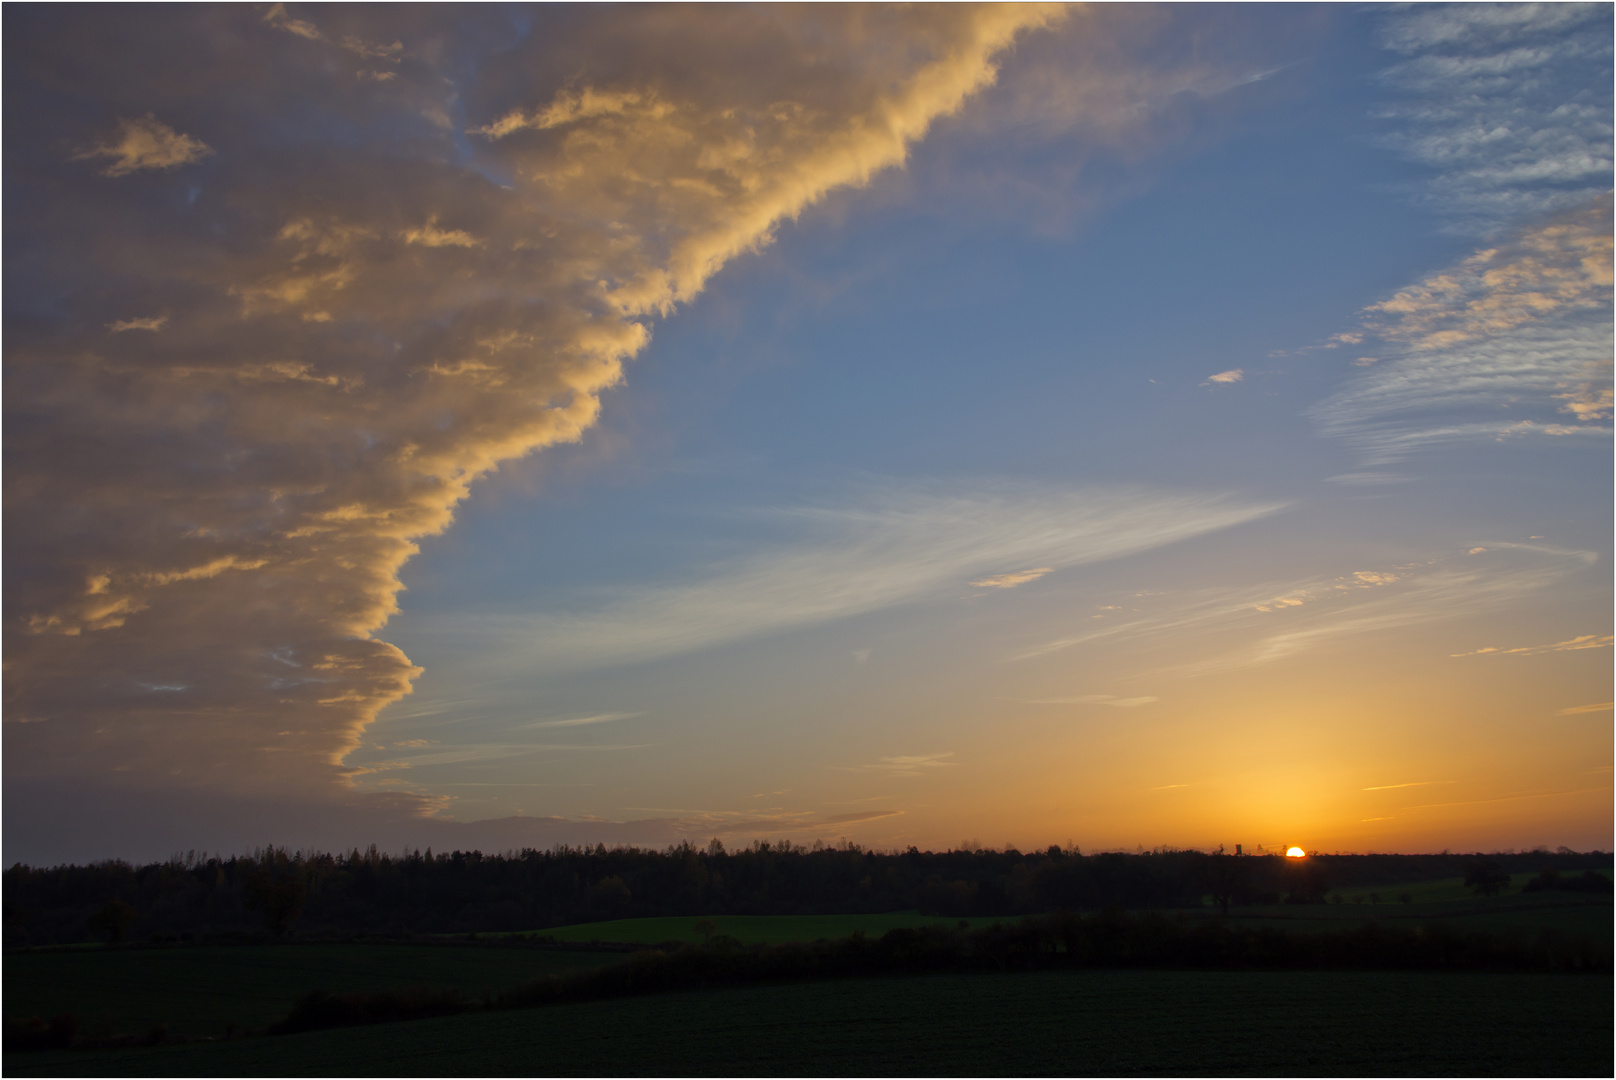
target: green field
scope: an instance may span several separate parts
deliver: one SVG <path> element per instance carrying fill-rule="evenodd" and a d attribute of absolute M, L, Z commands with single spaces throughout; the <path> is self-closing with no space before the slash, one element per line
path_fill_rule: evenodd
<path fill-rule="evenodd" d="M 387 944 L 280 944 L 165 948 L 17 951 L 4 956 L 4 1005 L 6 1017 L 77 1015 L 85 1034 L 142 1033 L 161 1022 L 174 1034 L 223 1035 L 227 1030 L 257 1030 L 286 1015 L 297 995 L 317 987 L 334 993 L 422 985 L 457 989 L 469 995 L 506 989 L 545 974 L 622 961 L 622 954 L 491 947 Z"/>
<path fill-rule="evenodd" d="M 914 911 L 879 914 L 849 915 L 717 915 L 704 917 L 715 929 L 712 933 L 728 936 L 743 944 L 776 944 L 842 938 L 861 931 L 873 939 L 892 929 L 936 925 L 956 926 L 963 921 L 975 927 L 1003 921 L 1014 921 L 1020 917 L 963 919 L 939 916 L 926 916 Z M 695 928 L 703 917 L 685 916 L 628 919 L 570 925 L 531 932 L 522 936 L 540 936 L 567 943 L 607 942 L 651 945 L 669 942 L 700 944 L 705 936 Z"/>
<path fill-rule="evenodd" d="M 6 1075 L 1041 1075 L 1609 1075 L 1612 1061 L 1612 985 L 1609 977 L 1421 973 L 1086 971 L 886 978 L 713 990 L 460 1016 L 288 1036 L 127 1050 L 5 1055 Z"/>
<path fill-rule="evenodd" d="M 1384 922 L 1392 926 L 1431 925 L 1459 931 L 1535 934 L 1548 930 L 1570 937 L 1587 937 L 1608 943 L 1613 941 L 1611 897 L 1563 892 L 1520 893 L 1483 899 L 1462 893 L 1450 899 L 1418 899 L 1411 902 L 1352 903 L 1231 908 L 1231 925 L 1277 928 L 1292 932 L 1336 930 L 1369 922 Z"/>
<path fill-rule="evenodd" d="M 774 1072 L 1274 1072 L 1572 1072 L 1603 1054 L 1597 1072 L 1609 1072 L 1610 1025 L 1589 1019 L 1610 1008 L 1611 980 L 1568 976 L 1407 973 L 1090 971 L 994 977 L 940 976 L 739 988 L 455 1017 L 269 1039 L 234 1039 L 151 1048 L 6 1056 L 7 1073 L 320 1073 L 769 1071 Z M 559 949 L 470 942 L 463 936 L 431 943 L 301 943 L 133 948 L 88 947 L 7 952 L 3 963 L 7 1017 L 77 1014 L 86 1037 L 145 1032 L 160 1023 L 174 1036 L 216 1036 L 258 1030 L 285 1016 L 299 994 L 427 986 L 457 989 L 471 1000 L 549 974 L 619 962 L 623 953 L 567 947 L 592 942 L 645 945 L 725 935 L 748 945 L 808 941 L 962 920 L 901 912 L 881 915 L 676 917 L 588 923 L 533 932 L 561 943 Z M 1477 899 L 1450 880 L 1384 890 L 1411 902 L 1234 908 L 1231 924 L 1302 932 L 1343 929 L 1370 921 L 1613 939 L 1610 898 L 1555 891 Z M 1032 1042 L 992 1054 L 981 1031 L 1033 1027 Z M 1323 1057 L 1296 1057 L 1283 1034 L 1291 1023 Z M 1516 1000 L 1540 1028 L 1530 1035 L 1500 1011 Z M 960 1003 L 978 999 L 993 1003 L 979 1019 L 960 1019 Z M 1416 1037 L 1409 1015 L 1433 1025 L 1430 1046 Z M 768 1049 L 728 1044 L 730 1039 L 766 1041 Z M 1222 920 L 1205 907 L 1179 915 Z M 450 1067 L 444 1046 L 472 1065 Z M 639 1035 L 607 1038 L 615 1024 Z M 1171 1024 L 1171 1035 L 1151 1034 L 1154 1024 Z M 1014 920 L 975 918 L 974 926 Z M 1427 1000 L 1439 988 L 1451 1001 Z"/>
<path fill-rule="evenodd" d="M 878 915 L 669 917 L 580 924 L 535 932 L 563 943 L 561 950 L 472 944 L 462 936 L 435 944 L 371 943 L 321 943 L 110 949 L 103 946 L 7 952 L 4 962 L 5 1013 L 9 1017 L 76 1014 L 84 1034 L 141 1033 L 161 1022 L 174 1034 L 212 1035 L 259 1029 L 284 1016 L 298 995 L 313 988 L 336 992 L 427 986 L 456 989 L 473 999 L 485 990 L 505 990 L 541 975 L 617 962 L 622 953 L 567 950 L 565 944 L 597 942 L 637 945 L 702 941 L 698 923 L 710 922 L 714 932 L 750 945 L 844 937 L 860 931 L 875 939 L 890 929 L 935 924 L 956 925 L 962 920 L 901 912 Z M 1612 941 L 1612 906 L 1609 898 L 1555 892 L 1484 898 L 1453 892 L 1448 881 L 1406 888 L 1419 899 L 1411 903 L 1339 904 L 1235 908 L 1229 920 L 1233 925 L 1307 932 L 1345 929 L 1372 920 L 1400 926 L 1423 923 L 1461 930 L 1514 931 L 1532 936 L 1545 930 Z M 965 919 L 976 927 L 1012 919 Z M 1207 908 L 1183 914 L 1221 920 Z"/>
<path fill-rule="evenodd" d="M 1406 885 L 1387 885 L 1336 890 L 1331 895 L 1332 900 L 1338 894 L 1345 903 L 1385 905 L 1401 904 L 1400 897 L 1407 895 L 1413 903 L 1429 903 L 1467 900 L 1474 894 L 1464 886 L 1462 878 L 1455 877 L 1414 883 Z M 1498 895 L 1502 897 L 1517 896 L 1534 897 L 1566 895 L 1562 893 L 1522 893 L 1523 887 L 1537 875 L 1529 872 L 1511 875 L 1510 884 Z M 1598 873 L 1608 878 L 1612 876 L 1611 870 L 1602 870 Z"/>
<path fill-rule="evenodd" d="M 1474 897 L 1457 878 L 1349 892 L 1344 903 L 1235 907 L 1229 918 L 1235 926 L 1270 927 L 1296 932 L 1336 930 L 1382 920 L 1403 926 L 1424 923 L 1464 930 L 1536 933 L 1543 930 L 1613 941 L 1611 897 L 1564 892 L 1521 893 L 1518 886 L 1532 875 L 1519 875 L 1513 893 L 1487 898 Z M 746 944 L 772 944 L 844 937 L 860 930 L 873 939 L 894 928 L 967 922 L 973 927 L 1016 921 L 1017 917 L 960 919 L 906 911 L 875 915 L 795 916 L 708 916 L 716 932 Z M 703 935 L 696 930 L 697 916 L 614 920 L 557 927 L 521 935 L 547 937 L 562 943 L 614 943 L 650 945 L 668 942 L 701 943 Z M 1212 908 L 1201 908 L 1181 913 L 1191 917 L 1222 918 Z M 1368 903 L 1370 893 L 1380 893 L 1382 902 Z M 1405 904 L 1394 899 L 1406 893 L 1412 901 Z M 1352 902 L 1360 894 L 1365 902 Z"/>

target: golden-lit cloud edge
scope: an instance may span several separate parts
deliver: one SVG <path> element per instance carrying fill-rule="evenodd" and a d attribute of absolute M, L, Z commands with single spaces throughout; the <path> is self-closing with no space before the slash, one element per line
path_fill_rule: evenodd
<path fill-rule="evenodd" d="M 444 531 L 472 484 L 505 461 L 582 436 L 649 337 L 648 320 L 690 300 L 726 261 L 771 242 L 775 229 L 827 195 L 902 164 L 911 144 L 995 77 L 997 59 L 1019 35 L 1067 17 L 1058 4 L 812 11 L 658 10 L 639 20 L 589 19 L 573 30 L 578 72 L 565 84 L 492 63 L 476 92 L 446 83 L 423 53 L 358 28 L 359 11 L 304 19 L 277 4 L 266 12 L 174 12 L 162 19 L 166 48 L 187 56 L 146 113 L 47 170 L 62 205 L 101 206 L 100 216 L 56 219 L 53 241 L 124 310 L 84 320 L 101 336 L 10 335 L 8 405 L 30 421 L 8 448 L 8 499 L 27 570 L 9 596 L 7 708 L 39 720 L 7 745 L 11 761 L 63 775 L 167 775 L 172 782 L 286 787 L 354 776 L 340 764 L 381 708 L 407 694 L 419 668 L 374 633 L 397 611 L 398 573 L 423 538 Z M 405 127 L 422 150 L 412 159 L 356 139 L 286 147 L 236 109 L 303 110 L 310 102 Z M 182 198 L 166 220 L 135 210 L 152 189 L 146 177 L 181 186 L 216 226 L 198 231 Z M 187 79 L 211 80 L 226 40 L 254 58 L 204 96 Z M 141 50 L 106 51 L 108 84 L 138 85 Z M 512 58 L 559 46 L 530 39 Z M 359 78 L 380 62 L 397 78 Z M 464 132 L 443 121 L 470 107 Z"/>

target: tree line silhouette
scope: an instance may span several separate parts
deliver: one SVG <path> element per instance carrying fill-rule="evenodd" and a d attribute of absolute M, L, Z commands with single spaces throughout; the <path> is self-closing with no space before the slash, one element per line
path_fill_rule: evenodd
<path fill-rule="evenodd" d="M 1314 855 L 1304 859 L 1169 849 L 1089 854 L 1054 847 L 1038 852 L 978 850 L 878 852 L 845 842 L 836 846 L 759 842 L 730 851 L 716 840 L 704 847 L 686 843 L 659 850 L 601 845 L 490 855 L 475 851 L 382 853 L 374 848 L 342 854 L 292 852 L 272 847 L 228 858 L 191 853 L 141 867 L 118 861 L 40 868 L 17 864 L 3 873 L 5 938 L 12 945 L 188 939 L 249 934 L 391 934 L 530 931 L 567 924 L 628 917 L 733 914 L 845 914 L 911 910 L 938 916 L 1000 916 L 1089 911 L 1322 902 L 1330 890 L 1469 876 L 1492 883 L 1511 873 L 1539 872 L 1537 889 L 1598 889 L 1594 878 L 1561 876 L 1611 865 L 1609 854 L 1541 851 L 1483 855 Z"/>

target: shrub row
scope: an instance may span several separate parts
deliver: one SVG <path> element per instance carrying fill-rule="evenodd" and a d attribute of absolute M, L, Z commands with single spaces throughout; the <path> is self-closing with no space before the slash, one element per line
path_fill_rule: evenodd
<path fill-rule="evenodd" d="M 875 940 L 858 933 L 847 939 L 750 947 L 719 937 L 700 947 L 675 946 L 635 953 L 623 964 L 542 978 L 473 1004 L 454 991 L 418 991 L 333 995 L 317 992 L 305 996 L 273 1031 L 288 1032 L 441 1015 L 473 1008 L 519 1008 L 684 990 L 774 982 L 954 972 L 995 972 L 1093 968 L 1164 968 L 1310 970 L 1395 970 L 1611 972 L 1610 951 L 1591 941 L 1541 933 L 1531 938 L 1455 932 L 1440 928 L 1388 928 L 1373 923 L 1349 930 L 1293 935 L 1274 929 L 1232 928 L 1218 921 L 1109 911 L 1095 916 L 1060 914 L 974 930 L 939 926 L 892 930 Z"/>

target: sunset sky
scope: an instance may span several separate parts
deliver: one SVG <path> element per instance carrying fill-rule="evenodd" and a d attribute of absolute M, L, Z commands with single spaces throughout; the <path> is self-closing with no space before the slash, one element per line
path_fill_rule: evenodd
<path fill-rule="evenodd" d="M 1612 846 L 1611 6 L 357 7 L 275 4 L 219 7 L 6 6 L 4 861 L 41 863 L 278 845 L 330 849 L 844 839 L 881 848 L 1218 846 L 1405 851 Z"/>

